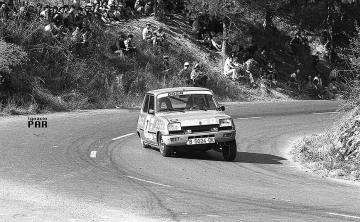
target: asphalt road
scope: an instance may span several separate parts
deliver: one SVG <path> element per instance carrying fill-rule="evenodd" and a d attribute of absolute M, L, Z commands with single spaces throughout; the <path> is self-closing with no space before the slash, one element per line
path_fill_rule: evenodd
<path fill-rule="evenodd" d="M 234 117 L 237 129 L 238 156 L 235 162 L 223 162 L 220 153 L 210 152 L 203 154 L 186 154 L 172 158 L 163 158 L 157 150 L 142 148 L 136 135 L 137 111 L 119 110 L 89 111 L 43 115 L 35 117 L 48 117 L 48 129 L 27 128 L 27 117 L 14 117 L 0 119 L 0 221 L 360 221 L 360 191 L 359 186 L 334 181 L 316 176 L 301 170 L 289 160 L 286 154 L 292 139 L 303 135 L 318 132 L 330 127 L 339 114 L 333 113 L 337 108 L 338 104 L 334 102 L 315 101 L 256 103 L 227 103 L 227 112 Z"/>

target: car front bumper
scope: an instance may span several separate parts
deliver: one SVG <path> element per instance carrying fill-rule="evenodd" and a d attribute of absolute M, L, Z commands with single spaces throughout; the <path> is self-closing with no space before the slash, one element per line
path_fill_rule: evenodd
<path fill-rule="evenodd" d="M 164 135 L 162 138 L 165 144 L 169 146 L 188 146 L 190 147 L 194 145 L 188 145 L 187 143 L 190 139 L 195 138 L 199 138 L 214 137 L 215 139 L 215 143 L 220 143 L 227 142 L 235 140 L 236 132 L 236 130 L 223 130 L 225 131 L 211 132 L 205 132 L 189 134 L 180 134 Z M 207 145 L 215 144 L 213 143 L 211 143 Z M 204 144 L 202 145 L 206 145 L 208 144 Z"/>

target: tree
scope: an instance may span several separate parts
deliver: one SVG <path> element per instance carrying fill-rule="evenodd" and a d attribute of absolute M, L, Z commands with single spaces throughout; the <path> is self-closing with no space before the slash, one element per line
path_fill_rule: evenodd
<path fill-rule="evenodd" d="M 224 60 L 226 58 L 227 48 L 227 42 L 230 32 L 229 28 L 232 24 L 236 24 L 240 19 L 245 17 L 249 11 L 256 13 L 260 15 L 266 19 L 268 23 L 271 23 L 274 15 L 278 10 L 278 9 L 289 1 L 285 0 L 266 0 L 268 1 L 260 0 L 188 0 L 186 3 L 187 9 L 192 12 L 198 14 L 207 14 L 219 18 L 222 22 L 223 29 L 222 54 Z"/>

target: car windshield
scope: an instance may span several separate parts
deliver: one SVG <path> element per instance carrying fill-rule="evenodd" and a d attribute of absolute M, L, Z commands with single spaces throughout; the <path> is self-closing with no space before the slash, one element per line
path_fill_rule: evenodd
<path fill-rule="evenodd" d="M 182 94 L 180 95 L 169 95 L 164 97 L 158 98 L 157 103 L 157 112 L 172 112 L 176 111 L 181 112 L 188 111 L 203 110 L 207 111 L 208 110 L 216 110 L 217 106 L 212 95 L 206 94 Z"/>

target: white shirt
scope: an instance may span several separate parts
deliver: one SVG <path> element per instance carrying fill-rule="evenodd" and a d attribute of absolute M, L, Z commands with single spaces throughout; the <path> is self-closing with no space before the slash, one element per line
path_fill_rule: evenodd
<path fill-rule="evenodd" d="M 224 69 L 224 74 L 228 73 L 230 71 L 235 68 L 235 65 L 233 63 L 231 58 L 229 57 L 225 60 Z"/>
<path fill-rule="evenodd" d="M 149 35 L 150 37 L 152 33 L 151 29 L 148 29 L 148 27 L 146 27 L 143 29 L 142 36 L 143 36 L 143 40 L 144 40 L 148 39 Z"/>

